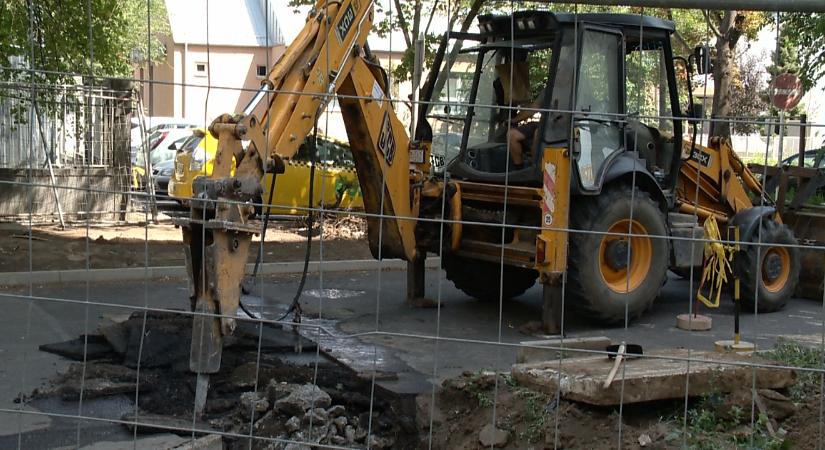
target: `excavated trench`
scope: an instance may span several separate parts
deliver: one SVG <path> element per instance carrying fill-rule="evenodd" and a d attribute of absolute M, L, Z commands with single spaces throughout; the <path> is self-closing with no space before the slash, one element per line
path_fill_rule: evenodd
<path fill-rule="evenodd" d="M 192 423 L 199 432 L 222 432 L 227 448 L 248 448 L 251 434 L 253 448 L 285 448 L 288 441 L 348 447 L 393 448 L 415 448 L 418 442 L 415 419 L 415 402 L 413 396 L 395 394 L 374 383 L 371 374 L 356 371 L 320 351 L 314 342 L 289 330 L 251 320 L 240 320 L 233 336 L 225 340 L 220 372 L 211 376 L 206 408 L 202 418 L 193 422 L 195 376 L 188 368 L 192 316 L 165 312 L 148 312 L 144 326 L 144 312 L 134 312 L 126 321 L 101 323 L 98 334 L 83 336 L 75 340 L 41 346 L 41 350 L 79 361 L 86 360 L 85 370 L 81 362 L 71 365 L 67 371 L 56 376 L 49 385 L 35 391 L 30 400 L 72 402 L 105 398 L 132 399 L 123 408 L 122 421 L 137 423 L 137 433 L 170 432 L 191 436 Z"/>

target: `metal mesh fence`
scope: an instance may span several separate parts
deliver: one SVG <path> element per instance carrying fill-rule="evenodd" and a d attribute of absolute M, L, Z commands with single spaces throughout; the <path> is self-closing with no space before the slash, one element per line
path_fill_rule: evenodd
<path fill-rule="evenodd" d="M 4 186 L 2 216 L 17 219 L 31 215 L 36 216 L 38 220 L 59 220 L 61 224 L 68 220 L 82 219 L 86 214 L 97 216 L 95 220 L 117 220 L 125 215 L 130 208 L 126 196 L 132 188 L 130 157 L 130 120 L 133 103 L 131 92 L 115 80 L 107 82 L 108 87 L 88 87 L 81 85 L 50 85 L 39 82 L 22 83 L 14 82 L 5 83 L 0 90 L 0 110 L 2 114 L 2 131 L 0 135 L 0 169 Z"/>
<path fill-rule="evenodd" d="M 13 81 L 0 83 L 0 301 L 4 305 L 0 376 L 0 448 L 525 448 L 822 448 L 825 269 L 821 229 L 825 127 L 820 109 L 825 93 L 815 84 L 794 112 L 777 112 L 763 95 L 797 95 L 797 85 L 768 85 L 771 47 L 756 65 L 758 89 L 749 89 L 741 72 L 724 85 L 722 65 L 737 73 L 745 44 L 719 45 L 737 32 L 754 47 L 784 43 L 783 17 L 760 2 L 736 1 L 737 11 L 675 10 L 685 2 L 595 6 L 603 2 L 557 3 L 347 0 L 300 6 L 301 2 L 202 2 L 189 21 L 172 0 L 164 5 L 170 29 L 159 61 L 135 65 L 135 76 L 125 81 L 105 73 L 64 73 L 78 84 L 50 84 L 37 78 L 49 69 L 0 63 Z M 823 14 L 822 7 L 801 1 L 770 6 L 784 13 L 804 9 Z M 91 21 L 106 19 L 96 2 L 77 2 Z M 156 20 L 149 0 L 137 8 L 140 24 Z M 758 104 L 749 110 L 721 109 L 719 101 L 741 105 L 746 95 Z M 47 33 L 27 5 L 30 37 Z M 94 62 L 94 38 L 90 24 L 88 59 Z"/>

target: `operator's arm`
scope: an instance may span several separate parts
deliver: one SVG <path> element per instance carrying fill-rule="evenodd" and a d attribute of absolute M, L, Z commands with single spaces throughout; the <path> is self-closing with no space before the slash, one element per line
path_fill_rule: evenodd
<path fill-rule="evenodd" d="M 534 116 L 542 105 L 547 90 L 543 89 L 534 101 L 527 105 L 523 106 L 519 113 L 514 116 L 510 121 L 513 124 L 517 124 Z"/>
<path fill-rule="evenodd" d="M 535 108 L 536 110 L 539 106 L 538 102 L 534 102 L 526 106 L 527 109 L 523 109 L 515 116 L 509 121 L 513 124 L 517 124 L 534 116 L 536 113 Z"/>

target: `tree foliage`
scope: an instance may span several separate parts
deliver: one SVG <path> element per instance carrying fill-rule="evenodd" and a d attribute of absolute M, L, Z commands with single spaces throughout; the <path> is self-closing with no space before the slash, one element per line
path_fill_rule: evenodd
<path fill-rule="evenodd" d="M 738 116 L 753 117 L 767 110 L 764 93 L 763 72 L 758 61 L 742 60 L 742 52 L 736 49 L 740 44 L 755 38 L 758 31 L 772 21 L 772 16 L 762 12 L 733 10 L 721 11 L 704 11 L 695 9 L 649 8 L 633 7 L 563 4 L 527 1 L 514 3 L 509 0 L 459 0 L 447 1 L 425 0 L 384 0 L 377 3 L 381 20 L 375 25 L 377 34 L 385 36 L 392 31 L 401 31 L 406 45 L 401 63 L 392 73 L 396 82 L 410 79 L 414 60 L 414 42 L 419 33 L 426 33 L 425 62 L 430 62 L 436 47 L 437 37 L 427 25 L 433 15 L 449 17 L 447 26 L 454 30 L 469 31 L 478 14 L 489 13 L 511 14 L 514 10 L 535 9 L 577 13 L 605 12 L 643 14 L 671 20 L 677 25 L 673 43 L 675 54 L 687 56 L 696 46 L 709 45 L 714 60 L 712 118 L 723 119 Z M 799 71 L 807 85 L 825 72 L 825 31 L 825 15 L 786 15 L 785 23 L 797 32 L 792 36 L 797 49 L 805 46 L 808 52 L 799 52 Z M 726 121 L 713 121 L 710 132 L 715 135 L 730 136 L 732 126 Z M 311 4 L 315 0 L 289 0 L 292 6 Z M 752 131 L 737 125 L 737 132 Z M 444 19 L 436 22 L 444 29 Z M 448 54 L 447 63 L 455 58 Z M 448 4 L 452 13 L 447 16 Z"/>
<path fill-rule="evenodd" d="M 392 77 L 397 83 L 412 80 L 415 57 L 415 44 L 418 36 L 423 35 L 424 41 L 424 61 L 426 67 L 432 61 L 444 28 L 443 19 L 447 20 L 446 29 L 468 31 L 487 0 L 382 0 L 375 3 L 376 14 L 379 19 L 374 25 L 374 32 L 381 37 L 386 37 L 395 32 L 400 32 L 405 42 L 399 43 L 398 48 L 403 50 L 399 65 L 393 68 Z M 289 0 L 289 5 L 294 8 L 316 4 L 316 0 Z M 438 22 L 435 27 L 432 22 Z"/>
<path fill-rule="evenodd" d="M 731 116 L 745 118 L 752 118 L 763 116 L 768 109 L 767 87 L 764 64 L 764 60 L 756 56 L 748 55 L 738 55 L 735 75 L 731 87 L 732 96 L 734 100 L 731 104 Z M 744 134 L 750 134 L 760 131 L 760 124 L 746 121 L 740 121 L 732 124 L 733 132 Z"/>
<path fill-rule="evenodd" d="M 19 69 L 35 69 L 42 81 L 53 83 L 69 82 L 73 74 L 101 77 L 121 77 L 132 75 L 132 55 L 147 55 L 147 49 L 151 44 L 153 60 L 160 59 L 164 53 L 163 47 L 156 35 L 169 32 L 164 2 L 160 0 L 5 0 L 0 7 L 0 80 L 19 80 L 28 79 L 28 71 Z M 147 33 L 147 8 L 151 12 L 152 32 Z"/>
<path fill-rule="evenodd" d="M 789 71 L 798 74 L 802 80 L 805 89 L 809 89 L 819 80 L 825 77 L 825 13 L 789 13 L 781 16 L 781 36 L 783 43 L 780 61 Z"/>

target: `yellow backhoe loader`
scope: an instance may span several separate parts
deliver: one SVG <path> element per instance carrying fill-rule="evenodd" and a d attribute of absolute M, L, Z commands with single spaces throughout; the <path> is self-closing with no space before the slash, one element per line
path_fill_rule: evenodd
<path fill-rule="evenodd" d="M 543 320 L 548 332 L 558 332 L 561 304 L 602 322 L 618 322 L 639 316 L 658 296 L 669 269 L 683 271 L 702 266 L 702 222 L 708 217 L 740 227 L 742 241 L 766 243 L 745 246 L 744 300 L 767 312 L 781 307 L 794 292 L 800 269 L 795 237 L 778 216 L 772 202 L 726 140 L 713 139 L 708 147 L 697 146 L 689 136 L 689 107 L 681 106 L 678 83 L 694 64 L 671 53 L 672 22 L 652 17 L 618 14 L 557 14 L 547 11 L 523 11 L 508 15 L 483 15 L 478 18 L 479 33 L 446 33 L 420 95 L 421 104 L 412 138 L 395 113 L 388 77 L 366 43 L 374 21 L 373 0 L 319 1 L 309 13 L 305 27 L 272 68 L 257 95 L 241 114 L 219 116 L 208 129 L 219 141 L 212 175 L 195 179 L 190 217 L 181 220 L 189 273 L 194 323 L 190 367 L 198 376 L 197 409 L 203 409 L 209 374 L 219 371 L 223 338 L 233 331 L 252 234 L 262 231 L 251 201 L 260 196 L 263 174 L 283 172 L 284 164 L 310 136 L 320 113 L 336 96 L 350 142 L 367 215 L 369 247 L 376 258 L 400 258 L 408 261 L 408 297 L 424 296 L 424 259 L 427 254 L 439 254 L 448 279 L 471 297 L 498 302 L 519 295 L 538 282 L 544 286 Z M 514 146 L 521 146 L 523 162 L 517 166 L 510 155 Z M 251 111 L 266 98 L 265 111 L 259 119 Z M 514 142 L 512 129 L 529 130 Z M 233 177 L 229 174 L 233 156 L 238 165 Z M 445 163 L 434 168 L 431 159 Z"/>

